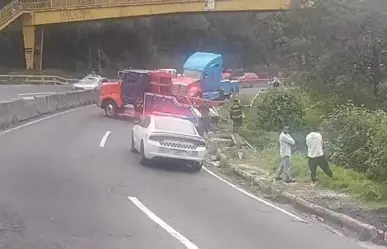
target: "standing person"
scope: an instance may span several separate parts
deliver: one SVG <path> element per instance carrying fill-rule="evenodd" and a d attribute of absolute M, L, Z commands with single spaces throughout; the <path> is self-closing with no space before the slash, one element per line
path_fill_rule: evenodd
<path fill-rule="evenodd" d="M 209 105 L 206 101 L 201 107 L 200 105 L 201 120 L 201 124 L 203 131 L 203 135 L 209 133 L 211 124 L 210 111 Z"/>
<path fill-rule="evenodd" d="M 280 87 L 281 83 L 277 77 L 274 77 L 272 81 L 272 84 L 274 88 L 276 88 Z"/>
<path fill-rule="evenodd" d="M 238 99 L 234 99 L 233 101 L 233 105 L 230 108 L 230 118 L 232 119 L 233 123 L 233 128 L 234 132 L 237 132 L 239 130 L 243 123 L 243 116 L 242 105 L 241 105 L 239 100 Z"/>
<path fill-rule="evenodd" d="M 141 117 L 142 117 L 144 113 L 143 114 L 144 110 L 144 103 L 143 103 L 141 98 L 138 98 L 134 104 L 133 105 L 134 117 L 137 119 L 141 119 Z"/>
<path fill-rule="evenodd" d="M 312 186 L 313 184 L 314 186 L 317 180 L 316 177 L 317 168 L 318 166 L 323 170 L 325 174 L 332 178 L 333 178 L 333 174 L 330 168 L 327 160 L 324 154 L 323 149 L 323 145 L 322 136 L 318 131 L 317 133 L 317 128 L 312 128 L 311 132 L 306 136 L 306 144 L 308 148 L 308 162 L 311 173 Z"/>
<path fill-rule="evenodd" d="M 283 180 L 287 183 L 291 183 L 296 181 L 295 180 L 291 178 L 290 174 L 291 160 L 291 146 L 295 144 L 295 141 L 289 133 L 289 128 L 288 126 L 284 126 L 283 130 L 280 135 L 279 137 L 280 149 L 280 165 L 277 174 L 276 180 L 280 180 L 282 179 L 281 175 L 284 174 L 285 176 L 285 180 Z"/>

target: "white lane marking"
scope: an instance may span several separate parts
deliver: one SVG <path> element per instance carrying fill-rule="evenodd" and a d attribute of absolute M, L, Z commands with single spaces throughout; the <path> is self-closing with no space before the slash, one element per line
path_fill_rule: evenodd
<path fill-rule="evenodd" d="M 106 131 L 106 132 L 102 138 L 100 142 L 100 147 L 105 147 L 106 142 L 109 135 L 110 135 L 111 131 Z"/>
<path fill-rule="evenodd" d="M 32 125 L 49 119 L 66 114 L 72 112 L 76 111 L 83 108 L 90 107 L 88 106 L 84 106 L 80 107 L 65 111 L 54 114 L 32 121 L 16 127 L 3 131 L 0 132 L 0 136 L 2 136 L 13 131 L 15 131 Z"/>
<path fill-rule="evenodd" d="M 198 247 L 181 234 L 165 222 L 150 210 L 142 203 L 135 197 L 132 197 L 128 196 L 128 199 L 144 213 L 153 221 L 165 230 L 172 236 L 180 242 L 188 249 L 199 249 Z"/>
<path fill-rule="evenodd" d="M 248 192 L 242 188 L 226 180 L 213 172 L 207 168 L 203 166 L 203 169 L 208 173 L 216 178 L 221 181 L 233 188 L 246 195 L 255 200 L 260 202 L 277 210 L 299 221 L 306 223 L 308 223 L 307 221 L 296 215 L 289 212 L 284 209 L 277 206 L 271 203 L 252 194 Z"/>
<path fill-rule="evenodd" d="M 33 93 L 25 93 L 17 94 L 20 96 L 36 95 L 45 95 L 54 94 L 57 92 L 37 92 Z"/>

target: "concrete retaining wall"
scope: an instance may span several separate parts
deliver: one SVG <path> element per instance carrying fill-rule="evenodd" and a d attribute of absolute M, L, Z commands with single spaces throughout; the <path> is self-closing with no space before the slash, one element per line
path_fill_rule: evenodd
<path fill-rule="evenodd" d="M 53 94 L 45 96 L 41 96 L 29 99 L 19 99 L 8 101 L 0 101 L 0 128 L 6 128 L 12 125 L 12 124 L 20 122 L 46 114 L 64 110 L 84 105 L 96 103 L 98 96 L 98 91 L 75 91 L 72 92 Z"/>

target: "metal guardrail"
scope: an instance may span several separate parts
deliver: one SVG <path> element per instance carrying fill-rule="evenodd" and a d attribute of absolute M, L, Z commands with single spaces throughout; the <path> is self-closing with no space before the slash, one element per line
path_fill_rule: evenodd
<path fill-rule="evenodd" d="M 28 10 L 64 9 L 84 8 L 97 7 L 108 7 L 119 6 L 136 5 L 159 4 L 179 3 L 200 2 L 204 2 L 201 0 L 42 0 L 38 1 L 34 0 L 23 0 L 23 9 Z M 222 1 L 233 1 L 231 0 L 219 0 Z"/>
<path fill-rule="evenodd" d="M 40 84 L 44 85 L 47 84 L 62 85 L 66 85 L 75 83 L 79 81 L 79 79 L 67 79 L 59 76 L 45 75 L 0 75 L 0 85 L 3 84 Z"/>
<path fill-rule="evenodd" d="M 0 84 L 46 84 L 65 85 L 72 84 L 77 82 L 81 79 L 69 79 L 58 76 L 50 75 L 18 75 L 9 74 L 5 75 L 0 75 Z M 261 79 L 253 81 L 240 81 L 240 88 L 257 88 L 263 85 L 269 85 L 270 79 Z M 117 79 L 107 79 L 110 81 L 117 81 Z M 278 79 L 283 82 L 286 79 L 282 78 Z"/>

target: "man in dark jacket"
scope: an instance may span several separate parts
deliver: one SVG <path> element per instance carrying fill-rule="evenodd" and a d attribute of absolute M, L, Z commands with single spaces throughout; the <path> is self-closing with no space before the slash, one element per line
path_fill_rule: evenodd
<path fill-rule="evenodd" d="M 200 110 L 201 116 L 200 120 L 202 131 L 203 129 L 203 134 L 209 133 L 211 124 L 210 109 L 209 105 L 206 101 L 204 104 L 205 105 L 200 106 Z"/>
<path fill-rule="evenodd" d="M 234 99 L 233 104 L 230 108 L 230 118 L 232 119 L 233 123 L 233 128 L 234 132 L 238 131 L 242 125 L 243 123 L 243 116 L 242 105 L 241 105 L 239 100 L 238 99 Z"/>
<path fill-rule="evenodd" d="M 275 89 L 276 88 L 280 87 L 281 83 L 277 77 L 274 77 L 272 81 L 272 85 Z"/>

